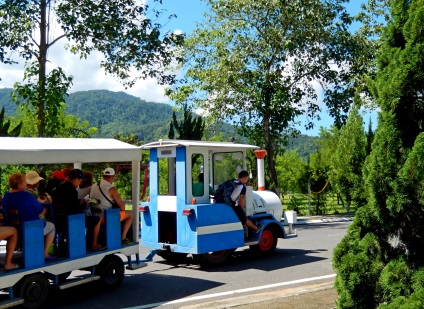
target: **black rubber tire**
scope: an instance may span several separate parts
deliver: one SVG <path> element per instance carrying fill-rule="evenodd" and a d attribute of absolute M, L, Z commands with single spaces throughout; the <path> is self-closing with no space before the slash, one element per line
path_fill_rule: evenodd
<path fill-rule="evenodd" d="M 105 257 L 103 259 L 96 268 L 96 275 L 100 276 L 100 282 L 103 287 L 109 289 L 113 289 L 119 286 L 123 280 L 125 271 L 124 266 L 122 259 L 118 256 L 113 254 Z"/>
<path fill-rule="evenodd" d="M 166 260 L 172 263 L 178 263 L 186 261 L 187 255 L 189 254 L 185 253 L 173 252 L 166 250 L 161 250 L 163 251 L 158 251 L 156 254 Z"/>
<path fill-rule="evenodd" d="M 208 253 L 204 254 L 204 258 L 202 262 L 203 265 L 214 266 L 220 265 L 221 264 L 225 262 L 228 258 L 235 250 L 236 249 L 229 249 L 225 250 L 222 250 Z"/>
<path fill-rule="evenodd" d="M 49 293 L 49 282 L 47 278 L 43 275 L 39 273 L 35 273 L 27 276 L 21 279 L 21 280 L 17 285 L 17 296 L 24 299 L 23 308 L 38 308 L 42 306 L 48 297 Z"/>
<path fill-rule="evenodd" d="M 275 230 L 272 226 L 266 226 L 260 235 L 259 244 L 250 246 L 250 249 L 256 254 L 263 256 L 267 256 L 273 253 L 275 250 L 277 246 L 278 239 L 277 234 Z"/>

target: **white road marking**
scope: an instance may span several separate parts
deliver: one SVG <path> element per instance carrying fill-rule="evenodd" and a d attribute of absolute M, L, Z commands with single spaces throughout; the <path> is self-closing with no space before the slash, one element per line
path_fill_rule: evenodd
<path fill-rule="evenodd" d="M 225 296 L 238 294 L 255 291 L 267 289 L 284 286 L 320 280 L 333 278 L 337 275 L 332 274 L 328 275 L 316 277 L 301 279 L 288 282 L 283 282 L 256 287 L 248 288 L 243 289 L 211 294 L 204 295 L 186 298 L 179 299 L 167 302 L 163 302 L 153 303 L 145 305 L 125 308 L 128 309 L 140 309 L 149 308 L 180 303 L 200 300 L 205 299 Z"/>

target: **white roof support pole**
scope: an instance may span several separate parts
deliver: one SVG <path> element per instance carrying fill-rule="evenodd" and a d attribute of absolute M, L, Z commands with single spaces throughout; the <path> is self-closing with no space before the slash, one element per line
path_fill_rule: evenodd
<path fill-rule="evenodd" d="M 139 240 L 139 214 L 138 210 L 139 210 L 140 187 L 140 165 L 141 161 L 139 160 L 134 160 L 136 161 L 132 161 L 132 209 L 134 217 L 132 228 L 133 234 L 133 240 L 138 242 Z"/>

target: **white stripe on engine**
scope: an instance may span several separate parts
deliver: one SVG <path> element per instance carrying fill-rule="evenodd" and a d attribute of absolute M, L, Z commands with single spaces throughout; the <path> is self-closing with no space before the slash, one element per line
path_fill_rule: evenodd
<path fill-rule="evenodd" d="M 232 231 L 243 230 L 243 228 L 240 222 L 239 222 L 234 223 L 222 224 L 217 225 L 207 226 L 197 227 L 197 235 L 204 235 L 217 233 L 224 232 L 228 232 Z"/>

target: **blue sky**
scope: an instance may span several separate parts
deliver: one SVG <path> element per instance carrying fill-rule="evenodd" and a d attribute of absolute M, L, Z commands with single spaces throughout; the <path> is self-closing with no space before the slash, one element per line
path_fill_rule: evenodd
<path fill-rule="evenodd" d="M 171 103 L 164 93 L 165 86 L 159 85 L 154 79 L 150 79 L 139 81 L 131 88 L 127 89 L 114 77 L 105 74 L 99 64 L 103 57 L 101 54 L 94 52 L 86 59 L 78 59 L 80 58 L 63 50 L 67 41 L 61 40 L 49 49 L 48 60 L 48 69 L 59 66 L 65 71 L 65 73 L 74 77 L 71 92 L 104 89 L 112 91 L 122 91 L 150 102 Z M 176 14 L 177 18 L 168 21 L 164 29 L 173 31 L 180 30 L 186 33 L 190 33 L 196 26 L 196 22 L 200 22 L 207 9 L 204 1 L 198 0 L 163 0 L 162 6 L 151 0 L 147 0 L 147 4 L 167 11 L 164 15 Z M 21 82 L 23 77 L 24 64 L 21 60 L 18 65 L 8 65 L 0 64 L 0 69 L 1 75 L 0 88 L 12 88 L 14 83 Z M 302 133 L 310 135 L 318 135 L 320 126 L 327 127 L 331 126 L 332 120 L 324 110 L 321 114 L 322 121 L 315 122 L 315 129 L 306 131 L 301 126 Z M 359 12 L 361 1 L 353 1 L 349 6 L 349 12 L 354 13 Z M 368 125 L 369 116 L 364 116 L 365 125 Z M 168 20 L 162 17 L 158 22 L 163 23 Z M 60 35 L 60 29 L 56 28 L 56 37 Z M 377 122 L 373 120 L 374 125 Z"/>

